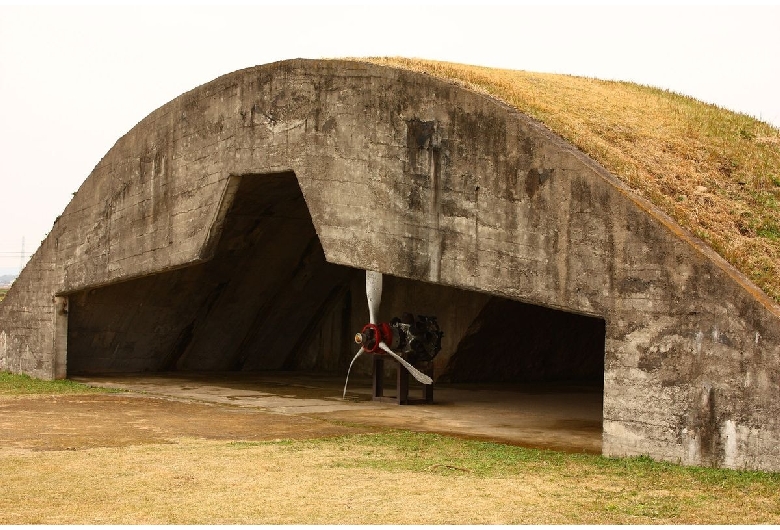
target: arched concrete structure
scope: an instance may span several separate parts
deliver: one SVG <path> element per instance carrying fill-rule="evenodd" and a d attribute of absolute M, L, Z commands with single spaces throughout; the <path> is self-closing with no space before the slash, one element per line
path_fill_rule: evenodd
<path fill-rule="evenodd" d="M 68 307 L 94 296 L 121 305 L 123 282 L 136 281 L 123 293 L 187 291 L 189 274 L 231 249 L 224 243 L 242 232 L 229 214 L 246 179 L 296 177 L 317 236 L 295 236 L 321 244 L 327 264 L 302 247 L 291 253 L 289 263 L 315 263 L 298 276 L 283 266 L 278 269 L 291 287 L 314 277 L 345 277 L 332 285 L 356 282 L 346 267 L 377 270 L 400 278 L 460 288 L 481 296 L 493 295 L 602 319 L 605 324 L 603 451 L 608 455 L 646 455 L 684 463 L 780 470 L 780 308 L 732 267 L 575 148 L 523 114 L 491 98 L 419 73 L 357 62 L 292 60 L 238 71 L 188 92 L 149 115 L 115 144 L 80 188 L 0 306 L 0 369 L 51 379 L 67 374 Z M 169 351 L 190 340 L 186 327 L 166 330 L 164 318 L 156 331 L 170 339 Z M 110 355 L 121 356 L 115 336 L 94 334 L 82 348 L 116 346 Z M 290 188 L 271 186 L 254 192 L 281 194 L 267 208 L 283 203 Z M 278 229 L 303 234 L 306 228 L 262 228 L 256 237 L 279 237 Z M 244 266 L 262 266 L 263 253 L 249 257 Z M 487 301 L 475 300 L 469 311 L 478 312 Z M 322 302 L 344 294 L 321 292 Z M 182 312 L 176 308 L 153 307 L 154 311 Z"/>

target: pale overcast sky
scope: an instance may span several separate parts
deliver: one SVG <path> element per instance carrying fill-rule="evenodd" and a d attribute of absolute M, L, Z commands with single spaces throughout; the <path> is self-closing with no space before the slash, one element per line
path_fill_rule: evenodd
<path fill-rule="evenodd" d="M 141 5 L 72 7 L 57 2 L 29 7 L 16 7 L 0 1 L 0 274 L 18 271 L 23 237 L 27 255 L 35 251 L 82 182 L 118 138 L 154 109 L 198 85 L 238 69 L 284 59 L 359 56 L 407 56 L 542 72 L 552 72 L 632 81 L 669 89 L 780 125 L 780 2 L 764 2 L 752 7 L 713 3 L 651 3 L 634 7 L 617 1 L 596 7 L 583 2 L 559 2 L 546 6 L 507 1 L 485 6 L 470 2 L 416 2 L 331 4 L 324 2 L 293 2 L 282 6 L 248 2 L 232 6 Z"/>

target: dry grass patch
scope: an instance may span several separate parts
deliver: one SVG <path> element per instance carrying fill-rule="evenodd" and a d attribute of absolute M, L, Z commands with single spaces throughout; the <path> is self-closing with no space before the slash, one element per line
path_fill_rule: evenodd
<path fill-rule="evenodd" d="M 497 98 L 538 120 L 597 161 L 639 195 L 649 200 L 706 243 L 748 277 L 776 301 L 780 302 L 780 130 L 758 120 L 667 91 L 636 84 L 562 75 L 533 73 L 406 58 L 369 58 L 369 62 L 414 70 L 459 83 Z"/>
<path fill-rule="evenodd" d="M 183 439 L 174 444 L 41 452 L 0 449 L 0 461 L 5 472 L 0 477 L 0 524 L 33 523 L 167 524 L 298 523 L 338 524 L 547 523 L 780 523 L 780 475 L 678 467 L 640 459 L 612 460 L 600 457 L 531 450 L 499 444 L 459 440 L 444 436 L 396 431 L 384 433 L 298 441 L 258 442 L 223 442 Z"/>

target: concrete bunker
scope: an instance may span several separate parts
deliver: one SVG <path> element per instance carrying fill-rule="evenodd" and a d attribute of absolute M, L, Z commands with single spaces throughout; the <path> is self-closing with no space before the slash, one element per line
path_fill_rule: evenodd
<path fill-rule="evenodd" d="M 236 177 L 212 257 L 202 263 L 68 295 L 67 375 L 183 371 L 244 372 L 272 370 L 322 372 L 342 377 L 356 349 L 352 336 L 367 320 L 363 270 L 327 262 L 294 172 Z M 545 308 L 500 297 L 388 275 L 381 316 L 387 320 L 404 312 L 436 315 L 446 330 L 442 353 L 435 361 L 436 381 L 453 383 L 574 383 L 603 387 L 604 320 Z M 356 373 L 370 373 L 371 367 L 366 357 L 355 368 Z"/>
<path fill-rule="evenodd" d="M 534 367 L 488 356 L 525 338 L 534 349 L 551 351 L 563 330 L 580 330 L 603 356 L 565 357 L 535 369 L 551 378 L 550 367 L 579 368 L 567 376 L 603 373 L 603 454 L 648 456 L 688 464 L 780 470 L 780 307 L 722 258 L 570 143 L 511 106 L 458 84 L 417 72 L 356 61 L 292 60 L 240 70 L 198 87 L 152 112 L 116 143 L 85 180 L 0 305 L 0 369 L 51 379 L 79 372 L 180 369 L 227 370 L 294 367 L 340 372 L 355 351 L 348 339 L 365 321 L 362 270 L 376 270 L 387 277 L 381 319 L 406 311 L 439 316 L 452 364 L 440 353 L 439 377 L 488 380 L 534 373 Z M 486 353 L 468 354 L 467 344 L 494 344 Z M 265 190 L 246 183 L 264 179 L 277 183 Z M 531 306 L 502 308 L 503 300 L 522 301 Z M 533 324 L 531 332 L 518 333 L 517 321 Z M 497 325 L 509 313 L 518 315 L 507 325 Z M 320 358 L 315 351 L 340 352 Z"/>

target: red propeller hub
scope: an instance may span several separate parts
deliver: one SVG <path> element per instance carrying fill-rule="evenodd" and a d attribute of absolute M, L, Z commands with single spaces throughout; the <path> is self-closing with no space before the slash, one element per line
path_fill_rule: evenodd
<path fill-rule="evenodd" d="M 393 340 L 393 334 L 391 326 L 387 323 L 372 324 L 370 323 L 365 325 L 358 336 L 362 339 L 358 341 L 367 352 L 384 354 L 384 351 L 380 349 L 380 342 L 385 342 L 385 344 L 392 344 Z"/>

